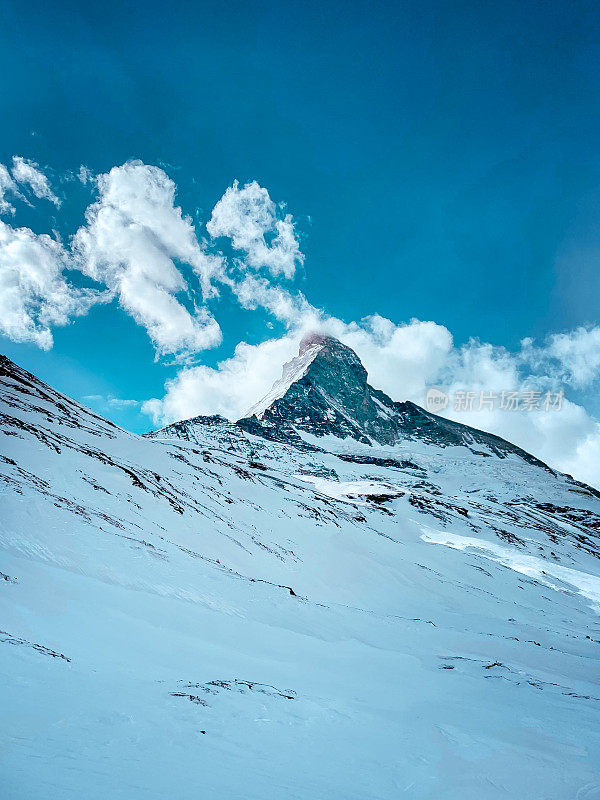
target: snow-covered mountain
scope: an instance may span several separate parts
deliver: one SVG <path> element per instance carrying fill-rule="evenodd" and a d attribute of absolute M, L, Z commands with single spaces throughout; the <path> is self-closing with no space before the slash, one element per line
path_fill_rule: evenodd
<path fill-rule="evenodd" d="M 365 370 L 354 352 L 332 338 L 309 337 L 270 395 L 236 424 L 219 417 L 196 417 L 142 437 L 123 431 L 4 359 L 0 362 L 0 699 L 3 721 L 0 760 L 2 797 L 12 798 L 284 798 L 358 800 L 393 798 L 600 798 L 600 493 L 553 470 L 502 439 L 439 418 L 410 403 L 395 402 L 368 384 Z"/>
<path fill-rule="evenodd" d="M 369 445 L 396 445 L 410 441 L 432 444 L 444 448 L 448 446 L 465 446 L 478 455 L 492 453 L 501 457 L 511 453 L 540 466 L 546 466 L 524 451 L 501 438 L 434 415 L 411 402 L 395 402 L 385 394 L 369 385 L 366 371 L 355 352 L 335 338 L 313 334 L 302 339 L 298 356 L 284 366 L 282 376 L 265 398 L 255 405 L 238 424 L 248 432 L 279 441 L 294 440 L 297 444 L 329 436 L 344 440 L 348 439 Z"/>

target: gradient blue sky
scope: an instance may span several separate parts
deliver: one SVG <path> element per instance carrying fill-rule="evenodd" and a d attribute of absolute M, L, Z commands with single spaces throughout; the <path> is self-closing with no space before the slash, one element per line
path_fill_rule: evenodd
<path fill-rule="evenodd" d="M 513 349 L 520 340 L 599 321 L 600 278 L 598 267 L 600 194 L 600 7 L 592 2 L 223 3 L 49 3 L 4 1 L 0 7 L 0 161 L 7 163 L 15 152 L 42 165 L 64 198 L 62 210 L 20 208 L 17 223 L 68 237 L 81 225 L 90 190 L 76 183 L 61 185 L 61 176 L 84 163 L 97 174 L 134 157 L 163 167 L 178 185 L 177 203 L 203 221 L 232 180 L 256 180 L 293 213 L 307 261 L 297 284 L 315 306 L 347 321 L 377 312 L 399 323 L 416 317 L 446 325 L 459 345 L 472 337 Z M 161 395 L 165 379 L 177 373 L 176 366 L 155 359 L 146 333 L 113 305 L 97 307 L 68 327 L 55 329 L 55 347 L 48 352 L 0 337 L 1 351 L 77 398 L 98 394 L 140 399 Z M 231 354 L 238 341 L 258 342 L 270 335 L 266 315 L 223 303 L 217 316 L 225 337 L 220 348 L 199 354 L 198 362 L 212 365 Z M 113 409 L 112 418 L 139 431 L 151 425 L 133 409 Z M 598 415 L 596 392 L 586 398 L 587 407 Z"/>

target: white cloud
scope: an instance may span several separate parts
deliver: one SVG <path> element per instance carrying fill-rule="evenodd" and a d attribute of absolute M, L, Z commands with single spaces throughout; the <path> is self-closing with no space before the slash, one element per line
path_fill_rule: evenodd
<path fill-rule="evenodd" d="M 90 169 L 86 165 L 81 165 L 77 174 L 77 178 L 83 185 L 87 185 L 89 183 L 94 183 L 95 179 L 94 175 Z"/>
<path fill-rule="evenodd" d="M 238 419 L 254 401 L 268 390 L 276 378 L 280 376 L 282 364 L 297 353 L 299 339 L 298 335 L 268 340 L 256 346 L 242 342 L 236 346 L 234 356 L 223 361 L 214 369 L 203 365 L 181 370 L 175 378 L 167 383 L 165 397 L 161 400 L 155 399 L 147 401 L 141 409 L 153 418 L 156 424 L 160 424 L 197 415 L 218 413 L 230 419 Z"/>
<path fill-rule="evenodd" d="M 17 197 L 21 197 L 16 184 L 5 165 L 0 163 L 0 214 L 5 214 L 7 213 L 14 214 L 15 210 L 11 203 L 6 198 L 6 194 L 11 193 Z"/>
<path fill-rule="evenodd" d="M 117 296 L 122 307 L 147 331 L 155 346 L 158 355 L 167 354 L 185 356 L 219 344 L 222 339 L 219 324 L 204 306 L 195 307 L 193 314 L 177 299 L 177 295 L 188 291 L 188 285 L 175 263 L 175 259 L 190 266 L 199 278 L 205 298 L 217 295 L 212 281 L 223 274 L 222 258 L 205 253 L 198 242 L 192 222 L 175 204 L 175 184 L 161 169 L 135 161 L 111 169 L 109 173 L 97 176 L 99 199 L 86 210 L 87 225 L 79 229 L 73 240 L 73 246 L 82 270 L 93 278 L 106 284 Z"/>
<path fill-rule="evenodd" d="M 288 326 L 297 325 L 300 318 L 313 315 L 314 310 L 300 293 L 294 294 L 254 271 L 264 266 L 274 276 L 292 274 L 296 264 L 303 262 L 290 215 L 281 220 L 266 190 L 254 182 L 240 190 L 236 182 L 217 203 L 209 227 L 214 234 L 232 236 L 236 249 L 247 249 L 246 264 L 237 258 L 228 265 L 224 257 L 208 252 L 205 244 L 198 241 L 192 220 L 175 205 L 175 184 L 161 169 L 135 161 L 111 169 L 108 173 L 95 176 L 83 165 L 79 171 L 79 181 L 96 185 L 99 199 L 86 210 L 86 224 L 73 236 L 71 250 L 61 249 L 61 268 L 78 269 L 105 286 L 134 319 L 147 330 L 158 354 L 185 358 L 221 342 L 221 329 L 205 304 L 218 296 L 218 284 L 227 285 L 241 306 L 248 309 L 263 308 Z M 15 180 L 28 185 L 36 196 L 60 202 L 35 162 L 16 156 L 13 160 L 13 179 L 6 168 L 0 165 L 0 212 L 15 211 L 4 197 L 9 191 L 27 202 L 19 192 Z M 201 293 L 195 292 L 181 270 L 182 265 L 190 266 L 200 285 Z"/>
<path fill-rule="evenodd" d="M 267 190 L 254 181 L 240 189 L 238 181 L 234 181 L 214 207 L 211 218 L 206 227 L 212 238 L 227 237 L 231 239 L 233 248 L 245 253 L 244 268 L 260 269 L 265 267 L 273 277 L 281 276 L 289 279 L 294 276 L 297 265 L 303 264 L 304 256 L 300 250 L 294 227 L 292 216 L 288 214 L 282 218 L 278 218 L 276 205 L 271 199 Z"/>
<path fill-rule="evenodd" d="M 44 198 L 50 201 L 59 209 L 61 201 L 52 190 L 47 177 L 39 168 L 37 163 L 19 156 L 13 156 L 13 162 L 12 173 L 13 177 L 18 183 L 28 185 L 35 196 L 40 199 Z"/>
<path fill-rule="evenodd" d="M 139 400 L 121 398 L 111 395 L 106 395 L 108 396 L 93 394 L 95 395 L 88 395 L 83 398 L 86 402 L 92 403 L 99 407 L 111 409 L 116 409 L 121 410 L 127 408 L 140 408 L 142 404 Z"/>
<path fill-rule="evenodd" d="M 527 363 L 538 370 L 542 367 L 554 380 L 569 384 L 577 388 L 583 388 L 592 384 L 600 376 L 600 326 L 588 327 L 580 326 L 572 331 L 550 335 L 542 347 L 538 347 L 529 339 L 523 341 L 523 353 Z"/>
<path fill-rule="evenodd" d="M 498 401 L 492 409 L 477 410 L 480 403 L 476 399 L 473 411 L 457 411 L 450 405 L 443 415 L 465 424 L 494 433 L 526 450 L 556 469 L 572 474 L 579 479 L 600 487 L 600 461 L 593 457 L 600 447 L 600 427 L 582 406 L 565 399 L 560 410 L 545 410 L 542 401 L 539 408 L 531 410 L 520 409 L 514 410 L 501 409 Z M 502 392 L 516 391 L 521 395 L 527 391 L 537 391 L 543 395 L 549 388 L 555 391 L 565 389 L 560 382 L 561 375 L 571 374 L 568 366 L 563 369 L 557 360 L 551 336 L 546 346 L 538 348 L 537 372 L 531 370 L 531 342 L 526 342 L 523 350 L 513 353 L 501 348 L 473 341 L 454 351 L 439 376 L 451 398 L 460 390 L 474 392 L 478 397 L 480 391 L 493 392 L 499 398 Z M 554 359 L 552 372 L 545 369 L 549 358 Z"/>
<path fill-rule="evenodd" d="M 53 342 L 51 326 L 65 326 L 73 317 L 87 313 L 91 305 L 104 299 L 97 292 L 75 288 L 67 283 L 63 275 L 63 269 L 68 263 L 69 256 L 62 245 L 50 236 L 36 234 L 28 228 L 14 228 L 0 221 L 0 331 L 15 341 L 34 343 L 43 349 L 51 349 Z"/>
<path fill-rule="evenodd" d="M 290 325 L 296 325 L 301 324 L 302 320 L 314 320 L 315 325 L 321 316 L 300 292 L 293 294 L 283 287 L 273 284 L 267 279 L 254 275 L 248 275 L 236 282 L 231 281 L 231 289 L 242 307 L 249 310 L 255 310 L 260 307 L 266 309 L 278 320 Z"/>
<path fill-rule="evenodd" d="M 452 337 L 447 328 L 430 321 L 413 320 L 407 324 L 396 324 L 378 315 L 374 315 L 358 323 L 345 324 L 336 319 L 325 322 L 324 329 L 354 349 L 359 355 L 369 375 L 369 382 L 397 400 L 422 398 L 428 385 L 434 381 L 452 352 Z"/>
<path fill-rule="evenodd" d="M 574 442 L 569 442 L 568 452 L 561 456 L 561 469 L 579 479 L 600 489 L 600 424 L 592 421 L 587 423 L 588 433 L 581 433 Z"/>

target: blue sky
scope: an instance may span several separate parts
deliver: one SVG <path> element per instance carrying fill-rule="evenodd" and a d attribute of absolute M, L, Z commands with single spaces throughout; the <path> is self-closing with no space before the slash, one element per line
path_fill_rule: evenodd
<path fill-rule="evenodd" d="M 161 167 L 177 186 L 176 205 L 192 216 L 200 240 L 213 208 L 233 181 L 258 183 L 291 214 L 304 261 L 296 264 L 293 291 L 300 290 L 314 307 L 348 323 L 376 313 L 396 324 L 428 319 L 450 331 L 458 348 L 473 338 L 515 353 L 526 336 L 542 344 L 549 335 L 597 325 L 600 275 L 597 265 L 600 202 L 599 11 L 597 4 L 576 2 L 483 4 L 474 2 L 334 3 L 126 3 L 22 3 L 6 0 L 0 9 L 0 103 L 4 112 L 0 140 L 0 162 L 9 165 L 15 153 L 37 164 L 62 202 L 60 209 L 42 199 L 29 206 L 15 201 L 16 215 L 4 221 L 68 240 L 84 222 L 85 208 L 98 197 L 94 185 L 67 179 L 84 163 L 95 176 L 133 159 Z M 94 396 L 143 400 L 162 397 L 166 380 L 178 377 L 183 366 L 169 357 L 158 357 L 145 329 L 115 303 L 97 305 L 69 325 L 53 327 L 54 344 L 50 351 L 0 335 L 1 351 L 59 387 L 136 431 L 147 429 L 153 422 L 135 406 L 106 405 Z M 221 345 L 192 354 L 190 363 L 212 367 L 232 356 L 239 341 L 255 345 L 289 330 L 289 324 L 263 309 L 247 311 L 225 291 L 211 309 L 222 331 Z M 596 385 L 572 384 L 569 395 L 595 418 L 600 414 Z"/>

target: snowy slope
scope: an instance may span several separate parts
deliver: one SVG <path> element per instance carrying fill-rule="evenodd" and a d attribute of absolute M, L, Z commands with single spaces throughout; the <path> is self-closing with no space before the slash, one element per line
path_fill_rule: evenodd
<path fill-rule="evenodd" d="M 371 446 L 331 434 L 311 439 L 308 447 L 274 441 L 217 418 L 196 418 L 144 438 L 122 431 L 3 359 L 0 365 L 0 626 L 1 784 L 3 798 L 280 798 L 355 800 L 394 798 L 600 798 L 600 559 L 600 500 L 596 492 L 512 452 L 409 437 L 392 445 Z"/>

